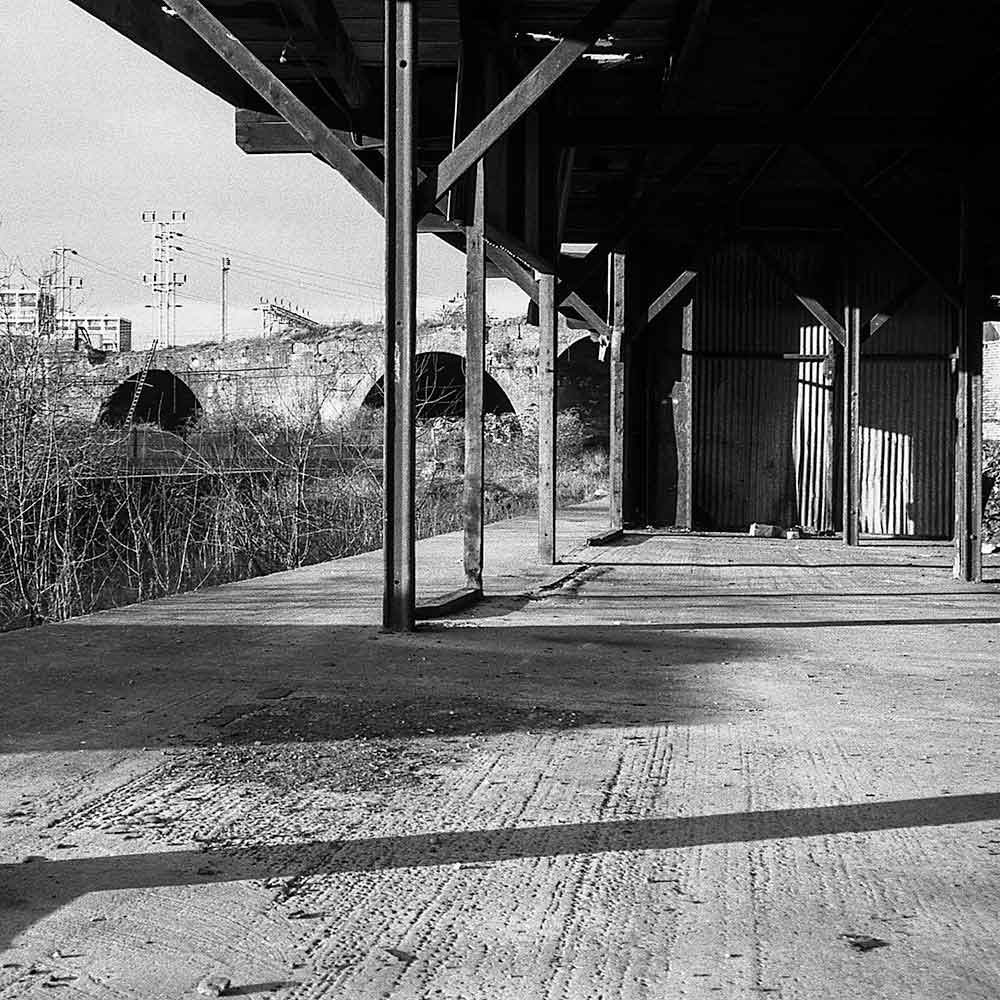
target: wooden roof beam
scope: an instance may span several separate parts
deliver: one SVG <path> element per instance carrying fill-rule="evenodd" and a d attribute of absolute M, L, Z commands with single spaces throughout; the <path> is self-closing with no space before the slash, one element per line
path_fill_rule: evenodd
<path fill-rule="evenodd" d="M 486 248 L 487 256 L 500 272 L 514 283 L 536 304 L 539 300 L 539 284 L 524 265 L 502 247 L 487 241 Z M 574 293 L 567 297 L 561 308 L 573 310 L 595 334 L 603 338 L 610 338 L 611 328 L 603 318 L 580 296 Z"/>
<path fill-rule="evenodd" d="M 664 78 L 664 82 L 660 104 L 660 110 L 666 112 L 675 108 L 679 101 L 682 83 L 689 74 L 701 50 L 706 34 L 713 0 L 696 0 L 686 24 L 683 37 L 676 53 L 669 61 Z"/>
<path fill-rule="evenodd" d="M 658 205 L 702 163 L 711 151 L 712 145 L 705 144 L 692 149 L 676 163 L 654 191 L 639 199 L 627 213 L 614 231 L 601 239 L 588 253 L 571 277 L 561 282 L 557 294 L 557 298 L 561 303 L 570 294 L 581 287 L 603 267 L 608 256 L 613 251 L 655 213 Z"/>
<path fill-rule="evenodd" d="M 420 186 L 419 201 L 425 208 L 437 203 L 465 173 L 497 143 L 539 102 L 588 50 L 597 38 L 609 28 L 633 0 L 599 0 L 596 5 L 486 116 L 480 123 L 476 125 Z"/>
<path fill-rule="evenodd" d="M 905 287 L 881 308 L 876 311 L 864 327 L 864 339 L 867 340 L 874 336 L 885 324 L 889 322 L 900 309 L 926 286 L 927 280 L 921 277 Z"/>
<path fill-rule="evenodd" d="M 343 27 L 332 0 L 282 0 L 289 10 L 312 33 L 319 54 L 352 114 L 362 111 L 370 105 L 372 99 L 371 86 L 350 40 Z"/>
<path fill-rule="evenodd" d="M 563 145 L 592 146 L 610 145 L 618 148 L 659 146 L 712 141 L 717 145 L 776 145 L 780 147 L 807 142 L 823 142 L 850 145 L 905 145 L 914 146 L 962 141 L 965 129 L 961 122 L 928 115 L 884 115 L 751 112 L 730 114 L 690 114 L 575 116 L 564 120 L 554 131 L 555 140 Z"/>
<path fill-rule="evenodd" d="M 312 149 L 302 135 L 280 115 L 237 108 L 235 112 L 235 138 L 237 146 L 248 154 L 281 154 L 312 153 Z M 384 141 L 380 138 L 355 135 L 345 130 L 329 129 L 336 138 L 353 151 L 370 149 L 379 150 L 384 149 Z"/>
<path fill-rule="evenodd" d="M 781 281 L 797 300 L 842 346 L 846 343 L 847 333 L 843 323 L 837 320 L 831 312 L 814 296 L 801 294 L 799 283 L 780 263 L 773 258 L 755 241 L 749 241 L 748 246 L 764 266 Z"/>
<path fill-rule="evenodd" d="M 646 311 L 639 319 L 633 331 L 634 336 L 640 335 L 697 277 L 697 272 L 690 270 L 684 270 L 678 276 L 649 306 Z"/>
<path fill-rule="evenodd" d="M 876 12 L 864 22 L 826 74 L 821 82 L 801 108 L 802 111 L 808 111 L 814 106 L 843 70 L 888 9 L 897 0 L 886 0 Z M 739 200 L 742 201 L 752 188 L 780 157 L 784 150 L 786 144 L 778 144 L 768 152 L 755 168 L 750 173 L 748 179 L 739 192 Z"/>
<path fill-rule="evenodd" d="M 919 271 L 936 286 L 953 305 L 960 307 L 962 298 L 951 282 L 946 280 L 916 251 L 897 233 L 894 226 L 887 222 L 878 208 L 864 192 L 851 183 L 838 163 L 818 148 L 806 144 L 805 149 L 823 168 L 841 190 L 849 202 Z"/>
<path fill-rule="evenodd" d="M 381 214 L 384 209 L 384 187 L 382 182 L 326 124 L 241 42 L 198 0 L 170 0 L 171 9 L 229 66 L 300 134 L 310 149 L 338 171 L 365 200 Z"/>

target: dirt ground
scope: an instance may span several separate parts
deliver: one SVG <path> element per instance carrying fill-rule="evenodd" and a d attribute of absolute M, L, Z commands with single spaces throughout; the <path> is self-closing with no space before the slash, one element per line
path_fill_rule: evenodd
<path fill-rule="evenodd" d="M 168 998 L 211 994 L 213 982 L 229 996 L 480 1000 L 618 998 L 990 998 L 1000 997 L 1000 715 L 1000 568 L 991 561 L 983 587 L 954 585 L 945 546 L 871 544 L 849 554 L 835 543 L 637 535 L 612 548 L 579 549 L 552 575 L 527 568 L 518 587 L 512 561 L 530 562 L 531 525 L 524 521 L 522 549 L 511 551 L 512 525 L 492 538 L 506 553 L 493 597 L 461 619 L 429 624 L 414 636 L 386 636 L 337 597 L 337 578 L 350 580 L 354 603 L 377 610 L 377 561 L 284 575 L 285 606 L 275 599 L 279 582 L 232 587 L 0 638 L 3 676 L 0 814 L 0 997 Z M 448 538 L 424 544 L 426 560 L 450 551 Z"/>

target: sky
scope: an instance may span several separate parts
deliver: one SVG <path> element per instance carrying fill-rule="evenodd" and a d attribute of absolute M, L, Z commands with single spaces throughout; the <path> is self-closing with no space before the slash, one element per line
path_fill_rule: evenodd
<path fill-rule="evenodd" d="M 220 326 L 220 265 L 223 254 L 231 257 L 228 330 L 233 337 L 260 334 L 260 298 L 285 299 L 321 323 L 345 318 L 380 319 L 382 312 L 383 233 L 381 218 L 333 170 L 308 154 L 248 156 L 235 145 L 233 108 L 67 0 L 0 0 L 0 135 L 0 251 L 30 285 L 51 262 L 54 246 L 73 248 L 66 270 L 84 282 L 71 303 L 76 313 L 121 315 L 132 320 L 134 346 L 144 346 L 151 338 L 152 312 L 141 274 L 153 271 L 151 227 L 141 222 L 144 211 L 187 213 L 174 271 L 187 276 L 176 315 L 178 344 L 217 338 Z M 434 236 L 419 237 L 419 312 L 431 313 L 464 289 L 464 257 Z M 526 298 L 507 281 L 489 281 L 489 311 L 497 316 L 523 312 Z"/>

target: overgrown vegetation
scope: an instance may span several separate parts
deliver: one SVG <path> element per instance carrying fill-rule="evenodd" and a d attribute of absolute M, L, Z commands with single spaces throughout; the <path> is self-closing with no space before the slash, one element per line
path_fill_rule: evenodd
<path fill-rule="evenodd" d="M 240 414 L 200 426 L 184 440 L 151 427 L 116 430 L 66 420 L 55 403 L 65 388 L 57 357 L 26 341 L 7 338 L 0 368 L 0 630 L 62 620 L 86 612 L 293 568 L 377 548 L 381 543 L 382 490 L 376 414 L 369 411 L 349 427 L 324 427 L 317 417 Z M 461 528 L 463 430 L 460 419 L 422 420 L 419 432 L 418 533 L 422 537 Z M 492 521 L 535 508 L 537 439 L 534 428 L 508 415 L 487 420 L 486 516 Z M 580 419 L 571 411 L 560 416 L 561 499 L 568 504 L 593 495 L 606 481 L 606 457 L 588 451 Z"/>
<path fill-rule="evenodd" d="M 982 536 L 984 540 L 1000 542 L 1000 441 L 994 440 L 984 441 L 983 469 L 985 485 L 992 485 L 988 498 L 984 504 Z"/>

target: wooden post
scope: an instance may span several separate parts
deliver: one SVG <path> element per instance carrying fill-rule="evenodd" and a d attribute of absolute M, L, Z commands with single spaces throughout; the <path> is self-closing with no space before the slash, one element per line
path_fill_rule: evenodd
<path fill-rule="evenodd" d="M 542 209 L 541 190 L 541 148 L 539 112 L 533 109 L 525 118 L 524 162 L 524 209 L 523 232 L 525 244 L 538 253 L 541 247 L 541 213 Z M 556 257 L 559 249 L 557 244 Z"/>
<path fill-rule="evenodd" d="M 543 274 L 538 277 L 539 291 L 538 427 L 538 524 L 539 562 L 551 565 L 556 562 L 556 371 L 558 347 L 557 342 L 558 317 L 555 294 L 556 290 L 555 274 Z"/>
<path fill-rule="evenodd" d="M 969 582 L 982 582 L 981 528 L 982 522 L 982 409 L 983 329 L 986 293 L 980 194 L 979 186 L 982 182 L 974 165 L 962 183 L 960 217 L 960 263 L 962 304 L 959 313 L 956 401 L 957 418 L 955 452 L 955 550 L 954 577 Z"/>
<path fill-rule="evenodd" d="M 464 569 L 468 587 L 482 592 L 484 521 L 484 400 L 486 312 L 485 247 L 484 236 L 485 214 L 485 174 L 483 161 L 479 160 L 475 172 L 473 223 L 466 227 L 466 340 L 464 497 Z"/>
<path fill-rule="evenodd" d="M 824 435 L 823 439 L 824 459 L 823 475 L 824 479 L 824 489 L 821 530 L 833 532 L 835 523 L 834 516 L 834 504 L 836 485 L 836 388 L 838 381 L 838 345 L 836 339 L 829 329 L 826 329 L 827 348 L 823 368 L 824 406 Z"/>
<path fill-rule="evenodd" d="M 677 454 L 677 493 L 675 526 L 691 530 L 693 526 L 693 341 L 694 303 L 692 297 L 683 306 L 681 337 L 680 381 L 674 390 L 674 423 Z"/>
<path fill-rule="evenodd" d="M 384 565 L 383 626 L 390 631 L 412 631 L 415 625 L 415 431 L 414 376 L 416 345 L 416 175 L 415 142 L 417 23 L 415 0 L 385 0 L 385 169 L 386 282 L 384 406 L 385 417 L 383 547 Z"/>
<path fill-rule="evenodd" d="M 610 530 L 615 531 L 623 529 L 624 447 L 625 441 L 624 412 L 625 390 L 624 379 L 623 345 L 625 322 L 626 255 L 616 251 L 612 256 L 612 330 L 609 355 L 610 377 L 609 466 L 609 514 Z"/>
<path fill-rule="evenodd" d="M 842 502 L 843 542 L 848 546 L 859 545 L 860 499 L 859 397 L 861 330 L 860 307 L 856 305 L 856 283 L 851 279 L 847 284 L 847 302 L 845 306 L 844 332 L 843 398 L 842 482 L 843 486 Z"/>

